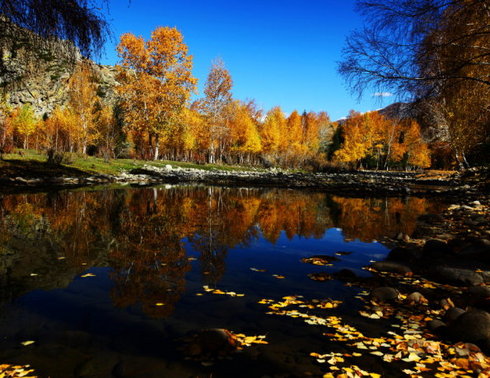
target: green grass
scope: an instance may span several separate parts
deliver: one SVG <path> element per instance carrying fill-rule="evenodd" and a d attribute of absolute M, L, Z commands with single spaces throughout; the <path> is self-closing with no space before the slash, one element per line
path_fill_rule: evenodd
<path fill-rule="evenodd" d="M 166 161 L 162 160 L 156 161 L 151 161 L 127 159 L 112 159 L 108 161 L 101 158 L 87 156 L 76 154 L 67 154 L 69 163 L 65 163 L 58 167 L 50 167 L 44 164 L 47 159 L 46 154 L 33 150 L 19 150 L 14 153 L 8 154 L 4 154 L 3 161 L 0 161 L 0 175 L 2 171 L 13 170 L 17 167 L 21 168 L 26 166 L 30 169 L 35 169 L 37 173 L 44 166 L 51 172 L 58 170 L 60 174 L 64 174 L 63 169 L 67 170 L 66 174 L 73 173 L 75 169 L 82 175 L 104 174 L 115 175 L 148 165 L 159 167 L 164 167 L 167 165 L 174 167 L 208 170 L 243 171 L 251 170 L 251 168 L 237 166 L 210 164 L 199 164 L 184 162 Z M 19 176 L 22 176 L 22 172 L 19 172 Z"/>

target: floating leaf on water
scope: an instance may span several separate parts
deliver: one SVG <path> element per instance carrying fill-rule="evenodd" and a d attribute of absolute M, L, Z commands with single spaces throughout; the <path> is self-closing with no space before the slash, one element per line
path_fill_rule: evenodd
<path fill-rule="evenodd" d="M 340 260 L 335 256 L 321 255 L 317 255 L 315 256 L 307 257 L 301 259 L 301 262 L 315 265 L 324 266 L 331 266 L 331 263 Z"/>
<path fill-rule="evenodd" d="M 21 345 L 26 346 L 27 346 L 31 345 L 35 343 L 36 342 L 32 340 L 29 340 L 21 342 Z"/>
<path fill-rule="evenodd" d="M 31 378 L 37 378 L 34 376 L 28 375 L 34 372 L 34 369 L 29 369 L 31 365 L 26 365 L 22 366 L 20 365 L 16 365 L 0 364 L 0 378 L 14 378 L 18 377 Z"/>
<path fill-rule="evenodd" d="M 405 374 L 410 375 L 414 375 L 418 373 L 418 372 L 413 370 L 407 369 L 403 369 L 405 370 L 402 370 Z M 434 375 L 437 376 L 437 375 L 438 374 Z"/>
<path fill-rule="evenodd" d="M 38 276 L 38 274 L 36 273 L 31 273 L 30 276 L 33 277 Z"/>
<path fill-rule="evenodd" d="M 281 275 L 273 274 L 272 276 L 277 279 L 285 279 L 285 276 Z"/>
<path fill-rule="evenodd" d="M 266 272 L 266 269 L 260 269 L 253 267 L 251 267 L 250 270 L 256 272 Z"/>
<path fill-rule="evenodd" d="M 161 302 L 157 302 L 156 304 L 155 302 L 155 306 L 160 307 L 165 305 L 165 304 Z"/>
<path fill-rule="evenodd" d="M 82 275 L 81 278 L 95 277 L 97 275 L 90 273 L 89 273 Z"/>
<path fill-rule="evenodd" d="M 253 344 L 267 344 L 269 343 L 265 340 L 266 336 L 265 335 L 251 336 L 247 336 L 243 334 L 235 334 L 234 336 L 236 341 L 241 345 L 244 346 L 250 346 Z"/>
<path fill-rule="evenodd" d="M 308 277 L 309 278 L 315 281 L 329 281 L 334 279 L 334 277 L 330 274 L 323 272 L 319 272 L 321 273 L 311 273 L 307 275 Z"/>

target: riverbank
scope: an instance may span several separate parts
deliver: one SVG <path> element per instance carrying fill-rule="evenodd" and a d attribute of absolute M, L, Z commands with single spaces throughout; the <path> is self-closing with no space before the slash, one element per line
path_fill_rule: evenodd
<path fill-rule="evenodd" d="M 401 321 L 405 346 L 414 353 L 412 362 L 424 358 L 433 363 L 439 360 L 448 363 L 440 365 L 449 372 L 472 370 L 478 376 L 488 376 L 490 360 L 487 356 L 490 352 L 490 194 L 482 194 L 479 200 L 461 199 L 450 204 L 446 210 L 439 214 L 427 214 L 417 219 L 417 227 L 412 235 L 399 234 L 393 238 L 387 238 L 382 242 L 393 247 L 385 260 L 372 262 L 366 269 L 373 273 L 372 277 L 362 279 L 345 270 L 333 275 L 353 286 L 360 286 L 368 290 L 369 295 L 365 300 L 365 307 L 361 314 L 372 319 L 388 319 Z M 479 351 L 485 351 L 486 356 Z"/>
<path fill-rule="evenodd" d="M 310 173 L 276 169 L 260 169 L 211 165 L 200 166 L 195 164 L 159 161 L 153 162 L 126 160 L 115 160 L 108 162 L 94 158 L 80 159 L 73 163 L 55 166 L 45 163 L 41 155 L 32 155 L 32 159 L 9 156 L 0 164 L 0 184 L 4 190 L 47 188 L 71 188 L 96 185 L 113 184 L 142 186 L 181 183 L 226 186 L 267 187 L 277 187 L 297 189 L 312 189 L 349 195 L 396 196 L 404 195 L 463 195 L 467 197 L 476 198 L 490 186 L 488 169 L 474 169 L 464 173 L 432 171 L 418 172 L 373 171 Z"/>

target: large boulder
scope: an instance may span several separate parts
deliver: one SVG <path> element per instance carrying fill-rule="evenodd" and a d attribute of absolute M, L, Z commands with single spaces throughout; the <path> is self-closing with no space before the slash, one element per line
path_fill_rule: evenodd
<path fill-rule="evenodd" d="M 451 249 L 446 242 L 436 239 L 427 240 L 423 248 L 423 257 L 436 258 L 442 258 L 446 257 L 452 253 Z"/>
<path fill-rule="evenodd" d="M 490 314 L 486 311 L 471 309 L 458 317 L 450 326 L 450 333 L 452 338 L 456 341 L 466 341 L 485 346 L 489 346 L 490 334 Z"/>
<path fill-rule="evenodd" d="M 449 323 L 451 323 L 455 321 L 458 318 L 465 313 L 465 310 L 457 307 L 450 307 L 446 312 L 444 316 L 444 320 Z"/>
<path fill-rule="evenodd" d="M 460 239 L 454 239 L 448 242 L 448 244 L 455 254 L 463 258 L 488 262 L 490 261 L 490 242 L 485 239 L 470 237 L 472 238 Z"/>
<path fill-rule="evenodd" d="M 396 261 L 401 262 L 411 263 L 417 260 L 421 257 L 421 250 L 417 248 L 411 247 L 396 247 L 388 253 L 388 260 Z"/>
<path fill-rule="evenodd" d="M 435 270 L 437 275 L 441 281 L 457 285 L 464 286 L 469 286 L 467 285 L 475 286 L 484 283 L 484 279 L 482 274 L 469 269 L 465 269 L 449 267 L 439 267 Z"/>

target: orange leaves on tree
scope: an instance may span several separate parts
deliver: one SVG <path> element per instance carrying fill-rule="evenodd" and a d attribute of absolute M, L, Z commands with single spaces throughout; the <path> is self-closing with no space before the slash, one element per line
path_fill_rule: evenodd
<path fill-rule="evenodd" d="M 171 134 L 184 107 L 195 88 L 197 81 L 192 75 L 192 57 L 188 53 L 188 49 L 183 40 L 182 34 L 176 28 L 160 27 L 153 31 L 150 40 L 146 41 L 129 33 L 123 35 L 117 48 L 118 53 L 122 60 L 121 64 L 118 68 L 120 85 L 118 91 L 122 98 L 122 107 L 128 130 L 137 133 L 148 136 L 147 142 L 155 159 L 159 156 L 160 141 L 165 140 Z M 147 146 L 139 146 L 143 151 Z M 140 143 L 143 138 L 136 138 Z"/>
<path fill-rule="evenodd" d="M 334 155 L 337 161 L 356 165 L 362 167 L 363 162 L 380 169 L 386 169 L 395 164 L 402 165 L 405 169 L 408 165 L 425 168 L 430 166 L 430 153 L 427 145 L 423 140 L 418 123 L 413 120 L 396 121 L 387 119 L 378 112 L 370 112 L 363 114 L 352 112 L 343 126 L 344 141 L 341 149 L 337 150 Z"/>

